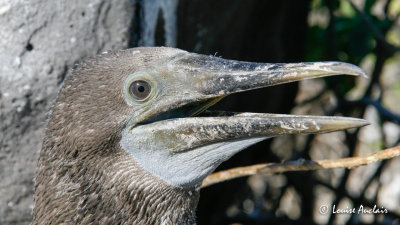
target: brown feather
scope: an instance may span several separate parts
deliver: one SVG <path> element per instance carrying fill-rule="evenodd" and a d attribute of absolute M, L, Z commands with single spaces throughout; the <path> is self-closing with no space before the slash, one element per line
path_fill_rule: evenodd
<path fill-rule="evenodd" d="M 198 201 L 199 193 L 194 187 L 185 189 L 171 186 L 143 169 L 137 164 L 131 155 L 122 149 L 119 145 L 121 131 L 132 109 L 125 103 L 121 90 L 125 76 L 143 67 L 146 63 L 158 59 L 163 54 L 153 54 L 152 49 L 138 49 L 107 53 L 85 62 L 72 72 L 67 78 L 60 92 L 51 114 L 39 159 L 36 173 L 33 218 L 33 224 L 195 224 L 195 209 Z M 133 54 L 139 50 L 142 54 Z M 177 50 L 171 49 L 172 53 Z"/>

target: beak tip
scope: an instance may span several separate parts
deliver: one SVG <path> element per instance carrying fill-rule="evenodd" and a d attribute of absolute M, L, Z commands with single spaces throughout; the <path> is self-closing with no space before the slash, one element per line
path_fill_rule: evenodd
<path fill-rule="evenodd" d="M 360 75 L 363 75 L 361 76 L 367 79 L 369 79 L 369 77 L 367 73 L 362 69 L 359 71 L 361 72 Z"/>
<path fill-rule="evenodd" d="M 330 74 L 341 74 L 357 76 L 361 76 L 368 79 L 368 74 L 361 68 L 360 67 L 350 63 L 333 61 L 334 62 L 328 62 L 327 67 Z"/>
<path fill-rule="evenodd" d="M 361 76 L 367 79 L 369 78 L 368 74 L 361 68 L 357 66 L 350 64 L 352 68 L 351 67 L 352 72 L 351 70 L 351 75 L 360 76 Z"/>
<path fill-rule="evenodd" d="M 365 120 L 363 125 L 361 126 L 367 126 L 372 124 L 370 122 Z"/>
<path fill-rule="evenodd" d="M 353 128 L 359 128 L 370 125 L 371 123 L 369 121 L 362 119 L 353 119 L 356 120 L 352 122 L 354 123 L 351 125 Z"/>

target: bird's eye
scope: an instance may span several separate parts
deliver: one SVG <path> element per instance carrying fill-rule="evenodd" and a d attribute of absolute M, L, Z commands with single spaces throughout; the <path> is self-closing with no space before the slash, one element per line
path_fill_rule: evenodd
<path fill-rule="evenodd" d="M 129 93 L 134 99 L 139 100 L 144 100 L 150 95 L 151 91 L 151 87 L 149 83 L 145 81 L 141 80 L 138 80 L 131 83 L 129 89 Z"/>

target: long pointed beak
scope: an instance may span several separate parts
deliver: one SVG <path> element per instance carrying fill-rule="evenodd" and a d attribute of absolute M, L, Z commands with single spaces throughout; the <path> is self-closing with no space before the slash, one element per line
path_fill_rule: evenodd
<path fill-rule="evenodd" d="M 368 76 L 361 68 L 351 64 L 340 62 L 318 62 L 296 63 L 262 63 L 246 62 L 224 59 L 217 57 L 184 52 L 139 72 L 153 75 L 159 84 L 155 95 L 162 97 L 162 102 L 158 99 L 154 99 L 153 107 L 139 109 L 134 117 L 133 125 L 139 123 L 147 123 L 170 118 L 185 117 L 196 115 L 203 110 L 216 103 L 220 99 L 230 94 L 307 79 L 343 74 L 357 76 Z"/>
<path fill-rule="evenodd" d="M 340 62 L 325 62 L 279 63 L 264 63 L 244 62 L 224 59 L 212 56 L 208 56 L 191 53 L 182 57 L 172 61 L 170 65 L 175 71 L 185 71 L 188 76 L 191 76 L 192 87 L 196 89 L 200 92 L 209 97 L 213 97 L 270 86 L 297 81 L 306 79 L 343 74 L 368 77 L 366 73 L 360 68 L 351 64 Z"/>
<path fill-rule="evenodd" d="M 168 149 L 172 153 L 176 153 L 190 149 L 198 148 L 202 146 L 220 142 L 244 139 L 248 139 L 256 137 L 270 137 L 287 134 L 297 134 L 324 133 L 364 126 L 370 124 L 362 119 L 341 117 L 311 116 L 284 115 L 274 114 L 246 113 L 241 113 L 233 116 L 211 117 L 195 117 L 166 120 L 150 124 L 140 129 L 133 129 L 131 134 L 144 142 L 149 141 L 148 145 L 155 140 L 162 140 L 159 147 Z"/>
<path fill-rule="evenodd" d="M 243 62 L 184 52 L 164 60 L 153 66 L 138 72 L 141 79 L 150 76 L 152 80 L 156 82 L 153 98 L 139 107 L 134 113 L 128 127 L 124 130 L 121 143 L 125 149 L 129 149 L 141 165 L 153 173 L 174 185 L 183 186 L 200 184 L 203 178 L 212 172 L 218 165 L 246 147 L 270 137 L 287 134 L 323 133 L 365 126 L 368 122 L 361 119 L 337 117 L 284 115 L 257 113 L 200 113 L 223 97 L 230 94 L 305 79 L 342 74 L 367 76 L 363 70 L 356 66 L 347 63 L 337 62 L 328 62 L 276 64 Z M 161 169 L 161 164 L 166 166 Z"/>
<path fill-rule="evenodd" d="M 363 126 L 369 124 L 364 120 L 340 117 L 303 116 L 250 113 L 233 115 L 209 115 L 205 117 L 186 117 L 195 116 L 225 96 L 234 93 L 306 79 L 342 74 L 367 77 L 366 73 L 360 68 L 351 64 L 340 62 L 277 63 L 263 63 L 245 62 L 185 52 L 173 57 L 147 69 L 146 73 L 162 75 L 156 78 L 164 85 L 158 85 L 158 98 L 144 111 L 134 118 L 142 120 L 137 123 L 148 124 L 140 129 L 132 129 L 132 133 L 138 136 L 137 130 L 150 136 L 159 137 L 165 141 L 171 152 L 185 151 L 188 149 L 220 141 L 257 137 L 268 137 L 291 133 L 321 133 Z M 170 127 L 174 128 L 172 133 Z"/>

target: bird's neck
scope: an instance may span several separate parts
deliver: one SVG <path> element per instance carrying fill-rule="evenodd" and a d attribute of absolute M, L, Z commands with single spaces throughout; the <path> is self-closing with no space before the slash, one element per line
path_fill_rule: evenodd
<path fill-rule="evenodd" d="M 35 207 L 33 212 L 34 220 L 33 224 L 59 224 L 63 223 L 88 224 L 94 221 L 105 224 L 195 224 L 195 212 L 199 196 L 199 190 L 195 188 L 182 189 L 169 185 L 145 171 L 133 161 L 129 155 L 122 152 L 116 158 L 114 152 L 113 157 L 103 156 L 96 159 L 84 159 L 74 160 L 73 156 L 69 159 L 56 157 L 49 160 L 49 150 L 42 149 L 37 172 L 35 186 Z"/>

